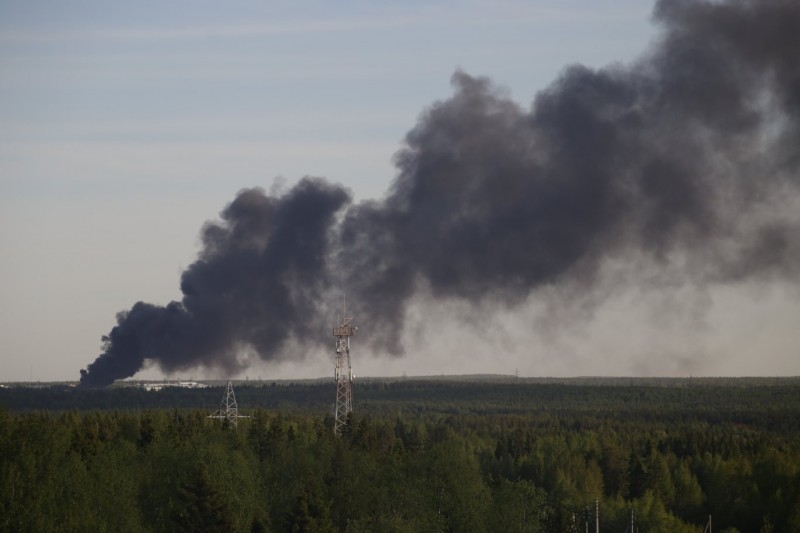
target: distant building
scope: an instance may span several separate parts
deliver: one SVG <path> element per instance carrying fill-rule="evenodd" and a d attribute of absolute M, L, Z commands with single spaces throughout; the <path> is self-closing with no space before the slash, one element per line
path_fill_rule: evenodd
<path fill-rule="evenodd" d="M 207 388 L 206 384 L 193 381 L 166 381 L 162 382 L 143 383 L 141 387 L 148 391 L 158 391 L 168 387 L 185 388 Z"/>

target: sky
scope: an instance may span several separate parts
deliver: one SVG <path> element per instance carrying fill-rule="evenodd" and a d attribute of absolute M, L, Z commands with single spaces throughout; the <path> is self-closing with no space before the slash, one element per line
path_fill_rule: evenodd
<path fill-rule="evenodd" d="M 452 94 L 451 77 L 456 70 L 490 78 L 524 108 L 569 65 L 579 63 L 592 68 L 633 61 L 653 42 L 652 7 L 643 1 L 371 2 L 0 2 L 0 381 L 71 380 L 100 353 L 100 338 L 115 325 L 115 314 L 140 300 L 161 304 L 180 299 L 180 273 L 196 259 L 203 222 L 214 219 L 242 188 L 292 185 L 305 175 L 320 176 L 348 187 L 357 200 L 383 197 L 397 172 L 393 157 L 422 112 Z M 358 353 L 357 338 L 352 344 L 356 375 L 499 373 L 527 375 L 799 375 L 796 287 L 776 286 L 705 291 L 699 298 L 689 286 L 678 291 L 639 293 L 635 288 L 613 296 L 589 319 L 554 336 L 530 328 L 530 313 L 511 310 L 488 318 L 499 335 L 463 329 L 445 318 L 415 324 L 411 307 L 406 357 L 390 358 Z M 333 375 L 330 355 L 317 354 L 292 362 L 254 365 L 240 375 L 266 379 Z M 440 317 L 483 311 L 442 301 L 433 314 Z M 696 313 L 674 312 L 668 302 L 683 298 Z M 170 377 L 219 377 L 199 369 Z M 136 377 L 162 378 L 158 368 L 149 368 Z"/>

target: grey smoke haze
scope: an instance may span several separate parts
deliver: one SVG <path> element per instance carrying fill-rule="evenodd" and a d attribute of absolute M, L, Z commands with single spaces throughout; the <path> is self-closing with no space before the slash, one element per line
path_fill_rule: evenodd
<path fill-rule="evenodd" d="M 346 190 L 321 178 L 305 178 L 289 191 L 268 194 L 259 189 L 244 190 L 202 234 L 203 251 L 181 278 L 182 300 L 163 307 L 140 302 L 117 316 L 118 323 L 104 340 L 103 353 L 81 373 L 83 385 L 102 386 L 134 374 L 148 361 L 168 371 L 200 366 L 239 369 L 244 351 L 272 361 L 286 357 L 286 345 L 324 343 L 332 287 L 345 289 L 368 324 L 361 340 L 380 353 L 403 354 L 400 338 L 405 311 L 423 286 L 428 295 L 480 303 L 489 298 L 507 308 L 520 303 L 540 287 L 580 286 L 584 291 L 610 290 L 601 270 L 611 261 L 630 262 L 670 273 L 672 284 L 732 284 L 774 279 L 796 282 L 800 268 L 800 215 L 800 3 L 776 0 L 712 2 L 670 0 L 656 3 L 654 19 L 664 29 L 659 41 L 633 65 L 614 65 L 598 70 L 572 65 L 525 110 L 486 79 L 455 72 L 453 96 L 426 109 L 396 157 L 398 175 L 384 199 L 354 204 Z"/>

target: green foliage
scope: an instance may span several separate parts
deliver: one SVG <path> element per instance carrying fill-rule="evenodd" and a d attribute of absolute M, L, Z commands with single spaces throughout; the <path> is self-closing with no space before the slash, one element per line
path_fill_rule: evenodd
<path fill-rule="evenodd" d="M 713 399 L 734 393 L 724 388 L 703 392 L 642 387 L 583 387 L 602 405 L 620 407 L 616 414 L 588 405 L 570 387 L 509 386 L 505 403 L 484 384 L 475 385 L 476 402 L 465 383 L 408 383 L 371 388 L 359 395 L 372 402 L 349 419 L 348 429 L 340 438 L 333 435 L 331 418 L 301 411 L 257 409 L 234 430 L 206 418 L 206 412 L 192 409 L 16 413 L 0 409 L 0 531 L 211 531 L 358 532 L 375 531 L 526 532 L 582 530 L 587 522 L 593 530 L 595 498 L 599 499 L 603 531 L 625 531 L 633 512 L 640 531 L 700 531 L 711 514 L 717 531 L 800 531 L 800 443 L 796 399 L 758 387 L 754 400 L 724 403 Z M 669 403 L 682 395 L 692 401 L 704 395 L 712 400 L 713 409 L 690 407 L 685 411 Z M 550 407 L 561 392 L 563 403 L 557 411 L 534 404 L 518 406 L 519 398 L 541 397 Z M 774 400 L 763 419 L 754 415 L 765 398 Z M 784 410 L 784 426 L 768 413 Z M 734 389 L 738 396 L 751 389 Z"/>
<path fill-rule="evenodd" d="M 499 533 L 536 533 L 545 531 L 545 524 L 549 510 L 547 502 L 547 494 L 543 489 L 535 487 L 532 482 L 524 480 L 516 481 L 511 481 L 507 479 L 500 479 L 492 491 L 492 503 L 489 516 L 489 530 Z"/>
<path fill-rule="evenodd" d="M 215 532 L 223 533 L 234 530 L 234 522 L 231 510 L 224 499 L 214 485 L 205 464 L 201 462 L 187 481 L 180 484 L 177 493 L 179 502 L 174 519 L 175 531 L 186 532 L 206 531 L 210 533 Z"/>

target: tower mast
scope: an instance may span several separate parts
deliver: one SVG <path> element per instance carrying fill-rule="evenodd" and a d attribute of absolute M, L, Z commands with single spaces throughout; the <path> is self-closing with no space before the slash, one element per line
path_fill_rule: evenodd
<path fill-rule="evenodd" d="M 237 423 L 239 418 L 250 418 L 249 416 L 239 415 L 238 412 L 238 406 L 233 389 L 232 381 L 228 380 L 226 386 L 221 403 L 220 408 L 206 418 L 221 419 L 228 427 L 237 428 Z"/>
<path fill-rule="evenodd" d="M 335 418 L 334 429 L 335 434 L 341 435 L 343 429 L 347 424 L 348 415 L 352 412 L 352 387 L 353 375 L 350 363 L 350 345 L 349 338 L 354 335 L 357 329 L 352 323 L 353 318 L 347 316 L 345 301 L 342 318 L 338 326 L 333 328 L 332 333 L 336 339 L 335 344 L 336 351 L 335 364 L 336 398 L 334 414 Z"/>

